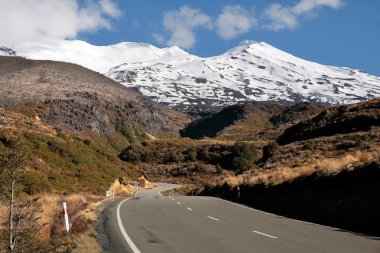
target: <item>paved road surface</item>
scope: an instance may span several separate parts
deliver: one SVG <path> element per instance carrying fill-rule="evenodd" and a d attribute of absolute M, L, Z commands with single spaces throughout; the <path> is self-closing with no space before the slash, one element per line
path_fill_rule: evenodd
<path fill-rule="evenodd" d="M 137 193 L 134 198 L 120 201 L 110 212 L 108 219 L 109 251 L 114 253 L 119 252 L 140 252 L 147 253 L 151 252 L 160 253 L 178 252 L 182 253 L 191 252 L 215 252 L 219 253 L 228 252 L 257 252 L 261 253 L 274 252 L 294 253 L 321 252 L 345 253 L 354 252 L 364 253 L 369 252 L 380 253 L 380 239 L 338 230 L 333 228 L 290 219 L 248 208 L 219 199 L 208 197 L 169 197 L 160 195 L 160 191 L 175 187 L 175 185 L 165 184 L 158 184 L 159 187 L 149 190 L 144 190 Z"/>

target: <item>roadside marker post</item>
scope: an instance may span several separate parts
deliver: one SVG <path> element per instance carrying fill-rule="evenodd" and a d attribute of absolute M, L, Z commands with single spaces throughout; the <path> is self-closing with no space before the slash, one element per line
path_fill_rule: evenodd
<path fill-rule="evenodd" d="M 69 233 L 69 222 L 67 208 L 67 203 L 65 202 L 63 202 L 64 215 L 64 219 L 65 223 L 66 232 Z"/>
<path fill-rule="evenodd" d="M 240 187 L 239 186 L 237 187 L 238 193 L 238 199 L 240 199 Z"/>

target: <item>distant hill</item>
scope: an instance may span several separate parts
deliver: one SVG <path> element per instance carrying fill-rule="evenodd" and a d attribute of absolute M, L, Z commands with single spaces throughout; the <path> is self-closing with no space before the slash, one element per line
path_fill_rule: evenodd
<path fill-rule="evenodd" d="M 132 90 L 96 72 L 74 64 L 60 62 L 29 60 L 17 57 L 8 57 L 0 56 L 0 106 L 6 108 L 21 112 L 28 115 L 40 117 L 44 121 L 59 129 L 83 132 L 90 129 L 102 136 L 110 136 L 115 130 L 121 132 L 135 132 L 156 134 L 161 132 L 176 133 L 189 120 L 188 116 L 153 102 Z"/>
<path fill-rule="evenodd" d="M 306 103 L 300 103 L 293 105 L 286 105 L 273 102 L 247 102 L 249 103 L 240 104 L 227 107 L 218 112 L 206 117 L 193 121 L 180 131 L 182 137 L 189 137 L 195 139 L 199 139 L 205 137 L 225 139 L 238 139 L 249 140 L 261 138 L 266 138 L 275 131 L 279 132 L 283 130 L 287 127 L 306 119 L 318 113 L 322 110 L 323 106 Z"/>
<path fill-rule="evenodd" d="M 376 99 L 369 101 L 355 104 L 332 107 L 326 110 L 309 120 L 301 122 L 285 130 L 285 131 L 278 139 L 279 144 L 287 144 L 296 141 L 305 140 L 322 136 L 330 136 L 338 134 L 350 133 L 360 131 L 368 131 L 374 126 L 380 126 L 380 99 Z"/>

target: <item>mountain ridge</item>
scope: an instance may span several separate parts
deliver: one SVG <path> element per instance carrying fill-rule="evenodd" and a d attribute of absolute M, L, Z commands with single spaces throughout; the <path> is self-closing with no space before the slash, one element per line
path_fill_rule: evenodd
<path fill-rule="evenodd" d="M 109 46 L 94 46 L 82 41 L 60 41 L 53 46 L 30 44 L 26 44 L 7 50 L 0 50 L 0 54 L 13 51 L 28 58 L 42 58 L 74 62 L 94 70 L 100 70 L 105 75 L 126 86 L 131 87 L 153 100 L 184 111 L 189 111 L 193 110 L 204 111 L 242 102 L 257 101 L 284 101 L 296 103 L 305 101 L 332 104 L 346 104 L 369 100 L 380 96 L 380 78 L 356 69 L 341 67 L 327 66 L 301 59 L 274 47 L 264 42 L 245 40 L 235 47 L 220 55 L 204 58 L 192 55 L 177 47 L 160 48 L 144 43 L 124 42 Z"/>
<path fill-rule="evenodd" d="M 154 134 L 164 132 L 175 134 L 190 119 L 187 115 L 155 103 L 138 93 L 100 74 L 78 65 L 63 62 L 23 59 L 25 58 L 0 56 L 0 107 L 13 110 L 40 117 L 44 121 L 59 129 L 81 132 L 91 130 L 102 136 L 109 136 L 116 132 L 131 131 L 137 133 Z"/>

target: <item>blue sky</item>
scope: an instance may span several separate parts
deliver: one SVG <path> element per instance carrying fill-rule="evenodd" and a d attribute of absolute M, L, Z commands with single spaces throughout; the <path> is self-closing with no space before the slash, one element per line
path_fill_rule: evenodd
<path fill-rule="evenodd" d="M 161 47 L 177 45 L 194 54 L 205 57 L 221 54 L 241 41 L 247 39 L 266 42 L 278 48 L 302 58 L 323 64 L 352 67 L 380 76 L 380 1 L 374 0 L 246 0 L 194 0 L 190 1 L 180 0 L 82 0 L 0 0 L 0 40 L 7 38 L 14 43 L 39 40 L 41 36 L 68 39 L 81 39 L 96 45 L 108 45 L 124 41 L 143 42 Z"/>

